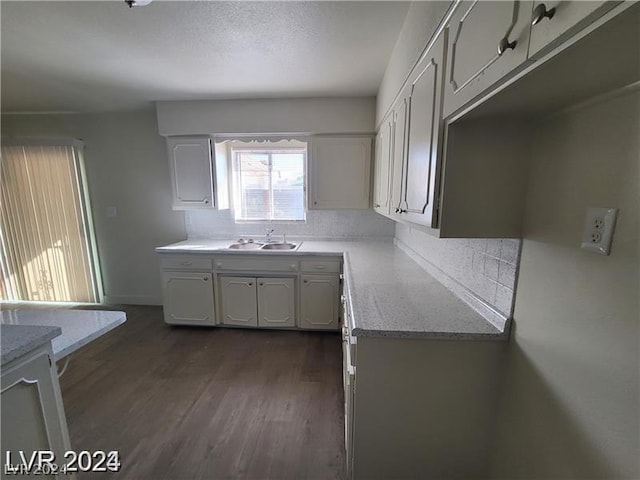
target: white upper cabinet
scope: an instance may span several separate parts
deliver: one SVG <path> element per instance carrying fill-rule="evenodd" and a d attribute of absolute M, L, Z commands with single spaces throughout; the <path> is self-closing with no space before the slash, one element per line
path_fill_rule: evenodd
<path fill-rule="evenodd" d="M 355 136 L 324 136 L 311 138 L 310 172 L 309 185 L 310 190 L 309 203 L 309 209 L 368 209 L 370 204 L 371 163 L 371 137 Z"/>
<path fill-rule="evenodd" d="M 445 87 L 444 116 L 448 116 L 511 72 L 526 61 L 530 27 L 532 3 L 530 0 L 518 1 L 475 1 L 464 0 L 459 3 L 445 27 L 448 37 L 448 60 Z"/>
<path fill-rule="evenodd" d="M 438 195 L 438 182 L 442 132 L 441 109 L 444 53 L 445 40 L 442 34 L 435 42 L 421 61 L 397 102 L 394 112 L 393 173 L 392 214 L 397 218 L 432 227 L 436 226 L 437 218 L 436 207 Z"/>
<path fill-rule="evenodd" d="M 590 1 L 565 1 L 535 2 L 530 19 L 531 27 L 531 36 L 529 46 L 529 57 L 533 57 L 555 41 L 573 34 L 605 13 L 620 3 L 620 1 L 602 1 L 592 0 Z"/>
<path fill-rule="evenodd" d="M 407 133 L 407 123 L 409 99 L 408 88 L 406 88 L 394 105 L 392 114 L 393 118 L 393 140 L 392 144 L 391 173 L 392 180 L 390 213 L 395 214 L 400 214 L 400 205 L 403 199 L 402 195 L 405 187 L 406 178 L 404 173 Z"/>
<path fill-rule="evenodd" d="M 170 166 L 174 209 L 214 208 L 223 209 L 228 208 L 228 191 L 226 171 L 226 158 L 215 159 L 212 155 L 211 142 L 210 137 L 167 137 L 167 144 Z M 223 157 L 222 150 L 219 155 Z"/>
<path fill-rule="evenodd" d="M 393 127 L 394 123 L 392 113 L 384 120 L 376 137 L 374 180 L 374 185 L 373 206 L 375 211 L 386 215 L 390 213 L 391 197 L 391 173 L 393 150 L 392 152 Z"/>

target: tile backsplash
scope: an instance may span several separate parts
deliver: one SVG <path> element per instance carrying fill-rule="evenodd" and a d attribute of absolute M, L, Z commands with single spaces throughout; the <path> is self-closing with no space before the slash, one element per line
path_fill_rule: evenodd
<path fill-rule="evenodd" d="M 393 238 L 395 231 L 395 223 L 371 210 L 308 210 L 306 223 L 275 223 L 271 225 L 275 230 L 273 238 L 278 239 L 284 233 L 291 237 L 306 237 L 320 239 L 336 239 L 381 237 Z M 185 212 L 186 231 L 189 238 L 221 238 L 230 239 L 244 237 L 262 238 L 269 224 L 249 224 L 235 223 L 232 213 L 228 210 L 219 211 L 211 210 L 191 210 Z"/>
<path fill-rule="evenodd" d="M 512 314 L 514 296 L 521 244 L 521 240 L 515 239 L 440 239 L 414 228 L 399 223 L 396 227 L 396 241 L 407 247 L 424 261 L 429 272 L 455 292 L 465 291 L 465 297 L 470 292 L 509 318 Z"/>

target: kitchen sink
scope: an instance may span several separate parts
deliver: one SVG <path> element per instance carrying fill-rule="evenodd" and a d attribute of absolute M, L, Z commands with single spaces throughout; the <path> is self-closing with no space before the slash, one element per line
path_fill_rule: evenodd
<path fill-rule="evenodd" d="M 299 245 L 300 244 L 286 243 L 269 243 L 264 245 L 260 248 L 263 250 L 292 250 L 296 249 Z"/>
<path fill-rule="evenodd" d="M 253 243 L 236 243 L 232 244 L 227 247 L 228 249 L 241 250 L 254 250 L 259 249 L 264 246 L 263 245 L 262 243 L 257 243 L 251 242 Z"/>

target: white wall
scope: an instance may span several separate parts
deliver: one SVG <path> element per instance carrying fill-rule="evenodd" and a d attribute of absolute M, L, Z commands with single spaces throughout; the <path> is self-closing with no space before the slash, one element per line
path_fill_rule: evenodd
<path fill-rule="evenodd" d="M 493 469 L 495 477 L 541 479 L 640 478 L 639 363 L 639 235 L 640 93 L 636 92 L 545 121 L 537 132 L 531 167 L 520 272 L 515 308 L 515 331 L 509 350 Z M 579 247 L 586 209 L 591 206 L 616 207 L 620 209 L 610 257 L 582 251 Z"/>
<path fill-rule="evenodd" d="M 308 210 L 306 222 L 290 223 L 276 223 L 269 225 L 275 229 L 274 238 L 278 239 L 285 232 L 289 239 L 296 238 L 336 239 L 390 238 L 394 236 L 395 223 L 391 220 L 381 216 L 370 210 Z M 256 239 L 264 238 L 267 225 L 263 224 L 236 224 L 230 210 L 216 211 L 193 210 L 186 212 L 186 228 L 188 236 L 194 238 L 221 238 L 226 239 L 250 237 Z"/>
<path fill-rule="evenodd" d="M 376 126 L 382 121 L 383 116 L 390 107 L 396 95 L 420 56 L 439 23 L 452 2 L 448 1 L 417 1 L 410 5 L 406 18 L 391 56 L 377 95 L 376 116 Z"/>
<path fill-rule="evenodd" d="M 164 139 L 158 135 L 155 111 L 150 109 L 145 111 L 97 114 L 41 115 L 3 115 L 2 120 L 2 136 L 62 136 L 80 138 L 86 143 L 84 154 L 100 260 L 102 268 L 106 300 L 111 303 L 161 304 L 161 286 L 158 261 L 153 247 L 182 240 L 186 237 L 183 212 L 172 211 L 169 170 Z M 117 217 L 106 217 L 106 209 L 109 205 L 117 207 Z"/>
<path fill-rule="evenodd" d="M 224 133 L 368 133 L 375 131 L 375 98 L 371 97 L 341 98 L 256 99 L 240 100 L 182 101 L 157 102 L 158 129 L 161 135 L 186 135 Z"/>

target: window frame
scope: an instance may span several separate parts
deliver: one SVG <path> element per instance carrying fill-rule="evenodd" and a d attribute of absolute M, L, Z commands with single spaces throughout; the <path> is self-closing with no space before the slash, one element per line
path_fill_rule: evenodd
<path fill-rule="evenodd" d="M 309 144 L 305 141 L 305 145 L 295 146 L 290 146 L 276 145 L 270 146 L 259 143 L 254 145 L 247 144 L 243 145 L 235 145 L 230 143 L 228 147 L 228 155 L 230 160 L 231 172 L 232 195 L 231 208 L 233 212 L 233 216 L 235 224 L 295 224 L 306 223 L 308 210 L 307 186 L 308 178 L 308 148 Z M 246 153 L 265 154 L 269 155 L 270 169 L 269 190 L 271 201 L 273 201 L 273 185 L 271 179 L 271 156 L 274 154 L 298 153 L 304 156 L 302 164 L 303 172 L 303 219 L 247 219 L 238 217 L 238 208 L 241 204 L 241 189 L 239 184 L 240 176 L 238 167 L 239 163 L 238 153 Z"/>

